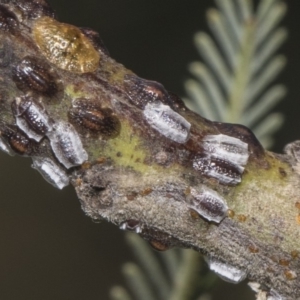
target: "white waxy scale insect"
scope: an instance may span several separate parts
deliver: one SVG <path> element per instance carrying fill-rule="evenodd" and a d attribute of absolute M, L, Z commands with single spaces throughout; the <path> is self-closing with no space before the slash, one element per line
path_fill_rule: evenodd
<path fill-rule="evenodd" d="M 207 176 L 217 179 L 220 183 L 231 185 L 235 185 L 241 182 L 241 175 L 244 169 L 242 167 L 234 165 L 227 161 L 216 158 L 212 156 L 197 156 L 193 161 L 193 167 L 198 171 Z"/>
<path fill-rule="evenodd" d="M 15 111 L 16 123 L 19 128 L 30 138 L 35 140 L 38 142 L 49 132 L 52 130 L 53 122 L 46 111 L 43 107 L 24 97 L 25 98 L 16 98 L 15 103 L 14 101 L 15 107 Z"/>
<path fill-rule="evenodd" d="M 241 176 L 244 170 L 244 166 L 247 164 L 249 156 L 248 144 L 236 138 L 226 135 L 221 134 L 217 135 L 208 135 L 203 138 L 202 145 L 204 152 L 193 160 L 193 167 L 201 173 L 210 177 L 218 179 L 221 183 L 234 185 L 241 182 Z"/>
<path fill-rule="evenodd" d="M 6 153 L 10 155 L 10 156 L 14 156 L 15 154 L 15 153 L 5 141 L 1 138 L 0 139 L 0 150 L 1 150 Z"/>
<path fill-rule="evenodd" d="M 242 281 L 247 277 L 247 273 L 244 271 L 237 268 L 233 266 L 222 262 L 216 259 L 205 257 L 205 259 L 209 266 L 210 270 L 214 271 L 219 277 L 225 281 L 236 284 Z"/>
<path fill-rule="evenodd" d="M 69 184 L 69 178 L 65 171 L 56 163 L 51 159 L 47 158 L 33 157 L 32 159 L 33 161 L 32 168 L 36 169 L 43 177 L 44 179 L 55 187 L 59 189 L 63 188 Z"/>
<path fill-rule="evenodd" d="M 248 144 L 234 137 L 229 136 L 221 134 L 217 135 L 208 135 L 204 137 L 202 145 L 204 149 L 212 155 L 221 159 L 229 161 L 234 164 L 242 166 L 246 165 L 249 157 Z"/>
<path fill-rule="evenodd" d="M 214 221 L 212 222 L 220 223 L 226 216 L 227 211 L 228 207 L 225 200 L 216 192 L 203 186 L 202 190 L 197 190 L 193 188 L 191 190 L 191 194 L 192 198 L 189 207 L 197 212 L 201 216 L 209 221 Z"/>
<path fill-rule="evenodd" d="M 72 167 L 80 165 L 88 159 L 88 154 L 84 149 L 80 138 L 78 134 L 72 125 L 65 122 L 61 121 L 54 124 L 52 131 L 47 135 L 50 140 L 51 147 L 57 159 L 68 169 Z"/>
<path fill-rule="evenodd" d="M 189 138 L 191 124 L 184 118 L 180 115 L 174 111 L 168 106 L 159 101 L 147 104 L 143 112 L 146 119 L 150 126 L 166 137 L 178 143 L 185 143 Z"/>
<path fill-rule="evenodd" d="M 135 220 L 128 220 L 124 222 L 118 227 L 122 230 L 134 231 L 135 232 L 138 234 L 142 232 L 142 228 L 139 221 Z"/>

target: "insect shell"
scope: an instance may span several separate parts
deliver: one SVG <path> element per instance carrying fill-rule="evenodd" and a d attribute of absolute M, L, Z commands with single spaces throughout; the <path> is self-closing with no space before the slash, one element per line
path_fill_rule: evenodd
<path fill-rule="evenodd" d="M 45 110 L 40 104 L 36 103 L 32 97 L 24 96 L 23 97 L 17 98 L 12 102 L 12 109 L 13 113 L 16 118 L 16 123 L 19 128 L 26 133 L 28 137 L 37 141 L 38 142 L 50 131 L 52 130 L 53 124 L 54 122 L 49 116 Z"/>
<path fill-rule="evenodd" d="M 37 147 L 37 143 L 29 138 L 15 126 L 13 125 L 4 125 L 0 127 L 0 133 L 5 143 L 7 143 L 12 150 L 16 153 L 21 155 L 28 156 L 32 154 Z"/>
<path fill-rule="evenodd" d="M 197 212 L 201 216 L 209 221 L 214 221 L 212 222 L 220 223 L 226 216 L 228 208 L 225 200 L 216 192 L 210 189 L 203 187 L 199 192 L 193 188 L 191 190 L 191 197 L 189 207 Z"/>
<path fill-rule="evenodd" d="M 237 138 L 221 134 L 216 135 L 208 135 L 203 138 L 202 145 L 206 152 L 222 159 L 229 161 L 234 164 L 242 166 L 246 165 L 249 157 L 248 144 L 244 142 Z"/>
<path fill-rule="evenodd" d="M 157 101 L 152 103 L 151 102 L 147 104 L 143 112 L 144 116 L 151 127 L 158 131 L 159 133 L 172 140 L 178 143 L 185 143 L 189 138 L 191 124 L 179 114 L 172 110 L 169 106 L 165 105 L 161 102 Z"/>
<path fill-rule="evenodd" d="M 0 4 L 0 30 L 7 31 L 13 31 L 17 26 L 18 28 L 19 23 L 17 19 L 16 15 L 7 8 L 4 5 Z"/>
<path fill-rule="evenodd" d="M 208 135 L 204 137 L 202 142 L 203 152 L 194 158 L 193 167 L 204 175 L 215 178 L 222 184 L 235 185 L 241 182 L 241 176 L 244 170 L 244 167 L 247 163 L 249 157 L 248 144 L 236 138 L 221 134 L 217 135 Z"/>
<path fill-rule="evenodd" d="M 67 24 L 59 22 L 49 17 L 44 16 L 36 20 L 33 26 L 33 37 L 36 44 L 44 56 L 52 63 L 61 69 L 76 73 L 81 73 L 94 72 L 98 67 L 100 59 L 99 53 L 90 41 L 77 27 Z"/>
<path fill-rule="evenodd" d="M 243 168 L 235 165 L 228 161 L 218 158 L 211 156 L 199 155 L 194 158 L 193 162 L 193 166 L 195 170 L 199 171 L 203 175 L 217 179 L 220 183 L 228 185 L 235 185 L 241 182 L 241 176 L 243 172 Z"/>
<path fill-rule="evenodd" d="M 53 96 L 58 92 L 58 88 L 57 81 L 54 74 L 50 73 L 49 67 L 45 65 L 42 61 L 34 57 L 28 56 L 23 58 L 21 62 L 13 69 L 13 80 L 19 89 L 25 92 L 32 91 L 42 95 L 49 96 L 49 97 Z"/>
<path fill-rule="evenodd" d="M 58 121 L 60 122 L 55 123 L 52 131 L 48 132 L 47 136 L 50 140 L 50 144 L 53 151 L 57 159 L 68 169 L 75 166 L 80 165 L 88 159 L 88 154 L 83 148 L 82 143 L 78 134 L 72 125 L 62 121 Z"/>
<path fill-rule="evenodd" d="M 160 101 L 165 104 L 169 104 L 169 96 L 163 85 L 157 82 L 144 79 L 137 76 L 136 75 L 126 74 L 124 80 L 124 84 L 125 90 L 128 95 L 130 100 L 138 107 L 144 109 L 147 104 L 151 102 Z"/>
<path fill-rule="evenodd" d="M 236 284 L 242 281 L 247 277 L 247 273 L 244 271 L 239 269 L 234 266 L 224 263 L 216 259 L 212 258 L 205 257 L 205 259 L 209 266 L 210 270 L 214 271 L 219 277 L 225 281 Z"/>
<path fill-rule="evenodd" d="M 68 176 L 64 170 L 56 163 L 51 159 L 49 158 L 33 157 L 32 159 L 33 161 L 32 168 L 36 169 L 43 177 L 44 179 L 55 187 L 59 189 L 63 188 L 69 184 L 69 180 Z"/>
<path fill-rule="evenodd" d="M 87 99 L 81 98 L 73 100 L 72 107 L 68 114 L 70 122 L 80 129 L 84 129 L 92 134 L 100 134 L 107 138 L 112 138 L 117 136 L 120 132 L 121 124 L 118 118 L 114 115 L 113 111 L 109 108 L 102 108 L 98 102 Z"/>
<path fill-rule="evenodd" d="M 137 233 L 138 234 L 142 232 L 142 230 L 140 222 L 137 220 L 129 219 L 131 220 L 128 220 L 124 222 L 120 225 L 120 229 L 124 230 L 133 231 Z"/>
<path fill-rule="evenodd" d="M 149 240 L 149 243 L 151 247 L 155 250 L 160 252 L 169 250 L 171 248 L 170 245 L 167 244 L 169 243 L 165 243 L 161 241 L 153 239 L 154 240 Z"/>
<path fill-rule="evenodd" d="M 48 16 L 54 18 L 55 14 L 51 7 L 43 0 L 13 0 L 14 3 L 22 12 L 28 19 L 34 19 L 38 18 L 42 16 Z"/>

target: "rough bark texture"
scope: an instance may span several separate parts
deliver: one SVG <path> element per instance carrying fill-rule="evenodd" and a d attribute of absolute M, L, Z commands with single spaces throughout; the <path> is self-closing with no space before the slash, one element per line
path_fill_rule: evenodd
<path fill-rule="evenodd" d="M 300 259 L 298 255 L 300 235 L 300 195 L 297 143 L 289 146 L 285 155 L 278 155 L 264 150 L 249 129 L 239 125 L 223 124 L 209 121 L 188 110 L 177 96 L 167 92 L 160 84 L 143 80 L 112 59 L 94 32 L 85 28 L 80 33 L 67 25 L 54 26 L 52 34 L 46 33 L 48 39 L 42 40 L 34 35 L 36 30 L 44 32 L 37 21 L 43 16 L 46 23 L 53 17 L 51 9 L 42 1 L 6 1 L 2 0 L 0 8 L 0 60 L 1 76 L 0 81 L 1 99 L 0 127 L 3 143 L 8 147 L 10 152 L 42 159 L 50 158 L 66 172 L 75 188 L 85 213 L 94 219 L 103 219 L 130 230 L 135 230 L 157 248 L 164 250 L 174 246 L 196 249 L 207 256 L 246 272 L 249 280 L 261 283 L 262 290 L 278 299 L 300 299 Z M 17 117 L 24 117 L 21 113 L 13 115 L 11 108 L 12 102 L 21 97 L 31 97 L 45 109 L 55 125 L 60 120 L 72 123 L 80 135 L 83 147 L 88 154 L 88 161 L 67 169 L 59 163 L 49 141 L 52 135 L 42 132 L 43 139 L 39 142 L 34 141 L 15 126 Z M 229 162 L 208 160 L 204 144 L 206 136 L 231 136 L 248 145 L 249 158 L 243 171 Z M 191 126 L 186 141 L 163 133 L 149 123 L 144 113 L 148 103 L 160 103 L 170 108 L 177 118 L 180 114 Z M 226 202 L 229 209 L 220 223 L 209 221 L 190 208 L 194 198 L 194 192 L 205 188 L 215 191 Z M 96 56 L 95 72 L 86 72 L 85 64 L 92 54 L 95 65 L 95 54 L 78 50 L 85 43 L 91 43 L 99 55 L 99 63 Z M 67 32 L 68 42 L 77 45 L 70 53 L 57 46 L 62 41 L 53 37 L 60 36 L 61 32 Z M 225 182 L 207 173 L 205 168 L 209 168 L 233 178 L 241 178 L 241 182 L 230 181 Z M 30 55 L 36 70 L 18 71 L 21 61 Z M 45 42 L 60 49 L 49 54 L 42 51 Z M 206 165 L 201 168 L 194 167 L 198 157 Z"/>

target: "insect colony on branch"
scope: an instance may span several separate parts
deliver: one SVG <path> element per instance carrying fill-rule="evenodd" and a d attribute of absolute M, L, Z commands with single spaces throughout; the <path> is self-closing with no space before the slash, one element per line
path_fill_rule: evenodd
<path fill-rule="evenodd" d="M 117 138 L 121 130 L 121 122 L 110 107 L 103 107 L 100 99 L 74 98 L 68 110 L 68 120 L 57 120 L 46 110 L 52 98 L 59 98 L 64 87 L 51 65 L 70 73 L 80 75 L 96 72 L 102 59 L 107 53 L 100 41 L 97 45 L 97 35 L 88 29 L 81 30 L 72 25 L 61 23 L 54 19 L 54 13 L 45 2 L 37 1 L 16 1 L 16 8 L 19 14 L 9 10 L 4 4 L 0 4 L 0 30 L 13 33 L 20 25 L 20 15 L 32 22 L 31 38 L 38 49 L 41 58 L 25 54 L 15 65 L 12 74 L 12 79 L 21 94 L 14 97 L 11 103 L 11 109 L 15 120 L 15 124 L 0 124 L 1 137 L 0 148 L 11 155 L 15 153 L 32 157 L 33 165 L 49 183 L 60 189 L 69 184 L 68 169 L 82 165 L 89 158 L 81 139 L 86 132 L 93 138 L 101 137 L 104 139 Z M 160 83 L 143 79 L 135 75 L 126 74 L 123 79 L 123 87 L 129 103 L 141 111 L 145 122 L 150 126 L 150 132 L 180 145 L 189 143 L 192 135 L 193 125 L 179 113 L 186 109 L 178 97 L 166 91 Z M 236 185 L 241 182 L 243 173 L 249 157 L 248 144 L 240 139 L 223 133 L 206 134 L 199 143 L 199 153 L 189 162 L 200 176 L 216 179 L 222 185 Z M 216 191 L 203 187 L 191 187 L 191 191 L 187 198 L 187 208 L 193 210 L 207 221 L 219 224 L 227 215 L 228 207 L 225 200 Z M 246 278 L 246 273 L 236 268 L 208 258 L 208 265 L 222 277 L 237 283 Z M 137 233 L 143 232 L 143 223 L 137 220 L 126 220 L 120 225 L 121 229 L 133 231 Z M 43 153 L 42 146 L 45 141 L 49 143 L 53 152 L 52 157 Z M 162 243 L 155 248 L 166 250 Z"/>

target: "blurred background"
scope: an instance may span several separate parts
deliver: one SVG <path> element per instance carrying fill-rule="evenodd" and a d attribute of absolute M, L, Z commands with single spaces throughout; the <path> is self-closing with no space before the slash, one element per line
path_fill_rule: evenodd
<path fill-rule="evenodd" d="M 0 209 L 0 237 L 1 241 L 0 254 L 0 300 L 28 299 L 35 300 L 91 299 L 106 300 L 111 286 L 115 284 L 124 284 L 120 269 L 122 263 L 135 258 L 124 242 L 123 233 L 116 227 L 106 223 L 96 224 L 83 214 L 74 191 L 70 186 L 59 192 L 44 181 L 37 171 L 30 168 L 31 162 L 29 158 L 10 157 L 0 152 L 0 177 L 1 186 Z M 193 35 L 200 30 L 208 30 L 205 20 L 205 9 L 214 5 L 212 0 L 203 1 L 197 0 L 181 1 L 163 0 L 49 0 L 50 4 L 56 10 L 59 20 L 79 26 L 90 27 L 98 31 L 110 52 L 111 56 L 142 77 L 159 81 L 168 89 L 181 96 L 185 95 L 183 84 L 184 80 L 191 77 L 187 70 L 187 63 L 200 59 L 193 42 Z M 298 0 L 289 0 L 288 5 L 288 14 L 283 23 L 289 30 L 289 39 L 281 50 L 288 58 L 288 66 L 278 80 L 286 84 L 289 90 L 287 98 L 274 110 L 284 112 L 286 119 L 284 126 L 275 136 L 277 142 L 273 150 L 281 152 L 285 144 L 296 139 L 300 139 L 299 124 L 300 107 L 299 102 L 300 86 L 299 82 L 300 74 L 299 14 L 300 4 Z M 237 285 L 226 284 L 220 281 L 213 292 L 213 300 L 224 299 L 254 299 L 254 295 L 245 284 Z"/>

